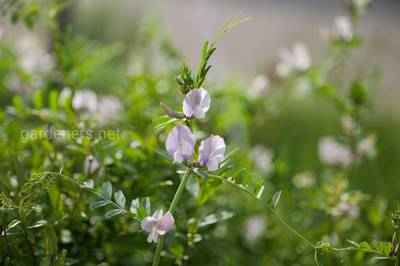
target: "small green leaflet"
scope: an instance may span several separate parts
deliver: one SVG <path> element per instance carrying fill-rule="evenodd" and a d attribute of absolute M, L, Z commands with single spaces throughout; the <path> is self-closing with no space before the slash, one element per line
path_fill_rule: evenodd
<path fill-rule="evenodd" d="M 273 196 L 269 202 L 271 208 L 274 209 L 275 209 L 280 199 L 282 191 L 277 191 Z"/>
<path fill-rule="evenodd" d="M 111 210 L 106 213 L 105 214 L 105 218 L 108 219 L 119 214 L 123 213 L 126 210 L 120 209 L 115 209 Z"/>
<path fill-rule="evenodd" d="M 234 214 L 233 212 L 223 211 L 219 213 L 217 213 L 211 214 L 207 216 L 200 220 L 198 226 L 201 227 L 202 227 L 217 223 L 220 221 L 223 221 L 231 218 L 235 215 Z"/>
<path fill-rule="evenodd" d="M 95 202 L 94 202 L 90 205 L 90 209 L 92 210 L 106 205 L 110 203 L 110 201 L 106 200 L 100 200 Z"/>
<path fill-rule="evenodd" d="M 116 202 L 121 208 L 125 208 L 126 201 L 126 197 L 124 195 L 122 191 L 117 191 L 119 192 L 114 193 L 114 197 Z"/>
<path fill-rule="evenodd" d="M 111 199 L 112 193 L 112 186 L 110 182 L 108 181 L 107 181 L 102 184 L 102 193 L 107 199 Z"/>
<path fill-rule="evenodd" d="M 259 199 L 261 199 L 262 195 L 263 195 L 264 189 L 265 188 L 263 184 L 259 189 L 257 195 L 255 196 Z"/>

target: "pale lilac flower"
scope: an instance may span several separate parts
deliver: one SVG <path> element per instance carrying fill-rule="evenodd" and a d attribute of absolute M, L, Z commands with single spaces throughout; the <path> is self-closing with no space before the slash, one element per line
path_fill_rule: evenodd
<path fill-rule="evenodd" d="M 268 90 L 269 90 L 270 82 L 270 81 L 266 75 L 260 74 L 254 78 L 251 89 L 249 93 L 250 96 L 254 98 L 259 97 L 265 95 Z"/>
<path fill-rule="evenodd" d="M 350 20 L 347 16 L 338 16 L 334 19 L 334 23 L 332 27 L 333 28 L 322 28 L 320 32 L 321 32 L 321 37 L 326 40 L 331 40 L 329 39 L 338 40 L 349 41 L 353 38 L 354 34 L 353 28 L 352 24 Z"/>
<path fill-rule="evenodd" d="M 196 141 L 194 136 L 190 129 L 186 126 L 178 125 L 173 128 L 173 130 L 169 134 L 166 141 L 166 147 L 167 151 L 174 160 L 174 162 L 182 163 L 191 159 L 193 155 L 195 143 Z"/>
<path fill-rule="evenodd" d="M 46 72 L 50 70 L 54 67 L 54 60 L 51 55 L 47 50 L 46 44 L 47 40 L 45 38 L 41 38 L 34 34 L 30 32 L 24 32 L 16 41 L 16 46 L 19 56 L 19 62 L 23 70 L 30 73 L 37 72 Z"/>
<path fill-rule="evenodd" d="M 97 114 L 100 121 L 100 122 L 105 123 L 116 118 L 120 113 L 122 109 L 122 104 L 118 97 L 112 96 L 104 96 L 99 99 L 97 110 L 98 108 L 98 110 Z"/>
<path fill-rule="evenodd" d="M 199 148 L 199 164 L 202 166 L 207 166 L 207 167 L 209 171 L 213 171 L 217 170 L 220 162 L 224 159 L 225 149 L 225 144 L 224 139 L 217 135 L 211 135 L 210 137 L 205 140 L 202 141 Z"/>
<path fill-rule="evenodd" d="M 254 216 L 247 219 L 244 226 L 244 236 L 247 241 L 252 242 L 257 239 L 260 235 L 265 229 L 266 225 L 265 219 L 261 216 Z"/>
<path fill-rule="evenodd" d="M 307 188 L 312 187 L 314 186 L 316 182 L 315 177 L 313 174 L 313 173 L 307 171 L 298 174 L 293 177 L 292 181 L 294 185 L 298 188 Z"/>
<path fill-rule="evenodd" d="M 202 88 L 194 89 L 193 89 L 187 94 L 183 103 L 183 111 L 186 117 L 192 118 L 193 117 L 200 119 L 204 118 L 205 117 L 205 113 L 209 110 L 211 100 L 209 95 L 207 91 Z"/>
<path fill-rule="evenodd" d="M 256 145 L 251 151 L 251 158 L 254 163 L 255 168 L 260 171 L 266 172 L 270 172 L 273 168 L 273 160 L 274 154 L 272 150 L 268 149 L 261 145 Z"/>
<path fill-rule="evenodd" d="M 361 156 L 366 156 L 370 158 L 373 158 L 376 154 L 376 149 L 375 144 L 376 140 L 374 136 L 372 135 L 370 135 L 361 140 L 357 145 L 357 154 Z"/>
<path fill-rule="evenodd" d="M 164 215 L 162 210 L 158 210 L 151 216 L 146 217 L 141 223 L 141 228 L 145 231 L 149 233 L 147 240 L 150 244 L 152 242 L 156 243 L 158 239 L 158 237 L 164 235 L 173 227 L 174 223 L 174 219 L 172 215 L 169 211 Z"/>
<path fill-rule="evenodd" d="M 342 215 L 346 215 L 350 217 L 355 218 L 359 216 L 360 212 L 359 206 L 354 202 L 342 202 L 338 204 L 336 208 L 337 208 L 337 216 Z"/>
<path fill-rule="evenodd" d="M 330 137 L 325 137 L 320 140 L 319 145 L 319 156 L 321 161 L 326 164 L 336 166 L 341 166 L 345 167 L 351 163 L 353 158 L 351 150 L 346 146 L 337 142 L 334 138 Z"/>
<path fill-rule="evenodd" d="M 93 91 L 86 89 L 82 90 L 80 90 L 76 92 L 72 100 L 72 106 L 75 110 L 84 111 L 82 112 L 92 113 L 96 112 L 98 105 L 98 103 L 97 94 Z"/>
<path fill-rule="evenodd" d="M 311 59 L 308 51 L 306 47 L 303 43 L 295 43 L 291 49 L 284 48 L 279 51 L 280 62 L 278 64 L 276 68 L 276 72 L 278 76 L 282 77 L 286 77 L 296 71 L 305 71 L 309 69 L 311 65 Z"/>

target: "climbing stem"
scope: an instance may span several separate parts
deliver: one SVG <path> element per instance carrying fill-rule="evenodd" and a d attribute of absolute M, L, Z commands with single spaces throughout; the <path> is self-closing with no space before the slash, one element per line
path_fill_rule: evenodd
<path fill-rule="evenodd" d="M 235 187 L 240 190 L 241 190 L 252 197 L 253 198 L 260 202 L 263 206 L 264 207 L 272 212 L 277 219 L 290 231 L 314 249 L 317 247 L 313 244 L 305 237 L 286 222 L 275 209 L 270 207 L 267 203 L 261 200 L 255 195 L 249 191 L 243 186 L 224 178 L 217 175 L 209 174 L 208 176 L 212 178 L 217 179 L 225 183 Z"/>

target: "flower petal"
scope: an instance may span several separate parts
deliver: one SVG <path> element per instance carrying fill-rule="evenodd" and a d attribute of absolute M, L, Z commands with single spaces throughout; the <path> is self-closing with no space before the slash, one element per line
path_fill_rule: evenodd
<path fill-rule="evenodd" d="M 195 142 L 195 137 L 187 126 L 177 125 L 173 129 L 169 134 L 166 141 L 166 147 L 167 151 L 170 155 L 170 156 L 174 158 L 174 161 L 181 163 L 191 159 L 193 155 L 194 151 Z"/>
<path fill-rule="evenodd" d="M 148 244 L 149 243 L 153 242 L 156 243 L 158 239 L 158 235 L 159 236 L 157 232 L 155 231 L 154 231 L 150 233 L 147 239 Z"/>
<path fill-rule="evenodd" d="M 170 230 L 174 224 L 174 219 L 171 213 L 168 211 L 162 218 L 158 220 L 158 230 L 161 230 L 166 232 Z"/>
<path fill-rule="evenodd" d="M 225 148 L 225 144 L 224 139 L 217 135 L 211 135 L 209 138 L 201 142 L 201 144 L 199 148 L 199 161 L 200 165 L 205 166 L 207 166 L 209 171 L 214 171 L 218 169 L 218 165 L 224 158 Z"/>
<path fill-rule="evenodd" d="M 161 102 L 161 105 L 164 111 L 168 116 L 176 118 L 184 118 L 184 115 L 181 113 L 176 112 L 173 110 L 167 105 Z"/>
<path fill-rule="evenodd" d="M 145 218 L 144 218 L 141 223 L 141 227 L 144 231 L 149 232 L 149 233 L 153 231 L 153 229 L 155 226 L 158 220 L 150 216 L 149 216 Z"/>
<path fill-rule="evenodd" d="M 207 91 L 202 88 L 195 88 L 197 89 L 193 89 L 187 94 L 183 103 L 183 111 L 185 115 L 185 116 L 190 118 L 193 117 L 201 119 L 205 117 L 205 113 L 209 110 L 210 106 L 211 99 Z"/>

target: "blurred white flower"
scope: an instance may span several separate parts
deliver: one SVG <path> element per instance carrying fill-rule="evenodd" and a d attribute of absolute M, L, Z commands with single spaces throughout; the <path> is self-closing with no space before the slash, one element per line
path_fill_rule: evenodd
<path fill-rule="evenodd" d="M 323 28 L 321 30 L 321 37 L 328 40 L 331 39 L 336 40 L 351 41 L 354 35 L 353 26 L 349 17 L 345 16 L 338 16 L 334 19 L 334 23 L 331 29 Z"/>
<path fill-rule="evenodd" d="M 98 117 L 101 122 L 107 122 L 116 118 L 120 113 L 122 109 L 122 104 L 118 97 L 112 96 L 103 96 L 102 98 L 101 96 L 98 105 Z"/>
<path fill-rule="evenodd" d="M 357 146 L 357 153 L 361 156 L 366 156 L 369 158 L 373 158 L 376 154 L 376 144 L 375 146 L 376 141 L 375 136 L 371 135 L 367 137 L 366 137 L 359 142 Z"/>
<path fill-rule="evenodd" d="M 265 229 L 266 225 L 265 219 L 261 216 L 252 216 L 246 220 L 244 225 L 243 232 L 244 237 L 247 241 L 252 242 L 257 239 L 260 235 Z"/>
<path fill-rule="evenodd" d="M 319 145 L 319 156 L 321 161 L 326 164 L 336 166 L 340 166 L 344 167 L 348 165 L 352 162 L 353 157 L 350 149 L 346 146 L 337 142 L 333 137 L 325 137 L 320 140 Z"/>
<path fill-rule="evenodd" d="M 344 133 L 344 134 L 349 135 L 354 135 L 357 129 L 357 125 L 353 118 L 347 115 L 342 115 L 341 119 L 341 123 L 342 129 Z"/>
<path fill-rule="evenodd" d="M 164 235 L 171 229 L 174 224 L 174 219 L 172 215 L 169 211 L 164 215 L 162 210 L 158 210 L 151 216 L 149 216 L 143 219 L 141 223 L 141 228 L 145 231 L 149 233 L 147 240 L 150 244 L 152 242 L 156 243 L 160 235 Z"/>
<path fill-rule="evenodd" d="M 291 50 L 286 48 L 282 48 L 279 52 L 280 61 L 277 65 L 276 70 L 277 75 L 281 77 L 286 77 L 296 71 L 305 71 L 309 69 L 311 65 L 311 59 L 308 51 L 306 47 L 303 43 L 295 43 Z"/>
<path fill-rule="evenodd" d="M 331 210 L 331 215 L 336 216 L 340 216 L 345 215 L 354 218 L 358 217 L 360 213 L 360 210 L 358 204 L 354 202 L 340 202 L 336 207 Z"/>
<path fill-rule="evenodd" d="M 257 145 L 252 148 L 251 153 L 251 157 L 255 167 L 257 170 L 265 172 L 270 172 L 273 168 L 273 159 L 274 155 L 273 151 L 261 145 Z"/>
<path fill-rule="evenodd" d="M 335 18 L 334 22 L 334 26 L 331 33 L 332 33 L 332 37 L 336 39 L 340 39 L 348 41 L 352 39 L 354 34 L 352 24 L 349 18 L 345 16 L 339 16 Z"/>
<path fill-rule="evenodd" d="M 338 208 L 341 212 L 346 214 L 351 217 L 355 218 L 359 216 L 360 212 L 359 206 L 355 203 L 340 203 L 338 207 Z"/>
<path fill-rule="evenodd" d="M 20 38 L 16 40 L 16 47 L 19 55 L 19 59 L 21 67 L 26 71 L 30 73 L 37 72 L 46 72 L 50 70 L 54 67 L 54 61 L 51 55 L 47 50 L 46 45 L 46 40 L 39 39 L 39 35 L 29 32 L 25 32 Z"/>
<path fill-rule="evenodd" d="M 252 83 L 251 89 L 249 91 L 249 96 L 255 98 L 260 97 L 266 94 L 269 89 L 270 83 L 270 81 L 266 75 L 260 74 L 255 77 Z"/>
<path fill-rule="evenodd" d="M 313 174 L 313 173 L 307 171 L 305 172 L 299 173 L 293 177 L 292 181 L 294 185 L 298 188 L 306 188 L 313 187 L 316 183 L 315 177 Z"/>
<path fill-rule="evenodd" d="M 72 103 L 72 107 L 76 110 L 88 113 L 93 113 L 97 111 L 98 103 L 97 95 L 95 92 L 88 89 L 84 89 L 82 90 L 76 91 L 74 97 L 73 95 Z"/>

